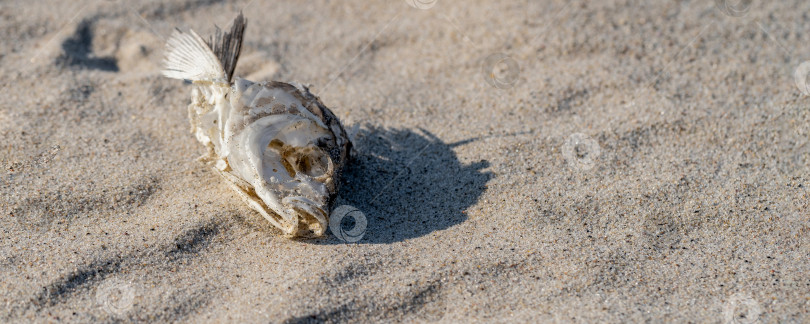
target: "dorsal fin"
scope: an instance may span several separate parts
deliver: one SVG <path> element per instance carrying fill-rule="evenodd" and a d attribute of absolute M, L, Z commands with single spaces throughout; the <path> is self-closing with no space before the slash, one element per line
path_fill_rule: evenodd
<path fill-rule="evenodd" d="M 241 12 L 234 20 L 229 32 L 224 32 L 217 26 L 215 34 L 211 36 L 207 42 L 208 47 L 212 50 L 220 62 L 223 68 L 229 82 L 232 82 L 234 72 L 241 50 L 245 27 L 246 29 L 247 21 Z"/>
<path fill-rule="evenodd" d="M 166 55 L 164 59 L 164 68 L 163 73 L 165 77 L 197 81 L 203 80 L 212 81 L 226 77 L 222 66 L 218 59 L 201 37 L 192 30 L 188 34 L 176 29 L 166 44 Z"/>

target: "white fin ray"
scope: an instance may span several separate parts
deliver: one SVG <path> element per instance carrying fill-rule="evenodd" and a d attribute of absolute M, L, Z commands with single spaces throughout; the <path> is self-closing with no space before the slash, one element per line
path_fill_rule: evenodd
<path fill-rule="evenodd" d="M 218 58 L 201 37 L 192 30 L 188 34 L 179 30 L 175 30 L 167 43 L 167 50 L 164 62 L 164 66 L 163 75 L 170 78 L 197 81 L 205 80 L 208 81 L 220 80 L 226 78 L 225 72 Z"/>

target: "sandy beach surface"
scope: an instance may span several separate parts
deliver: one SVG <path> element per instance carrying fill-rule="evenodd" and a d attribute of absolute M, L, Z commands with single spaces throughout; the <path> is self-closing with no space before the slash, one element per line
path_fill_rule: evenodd
<path fill-rule="evenodd" d="M 482 1 L 349 1 L 181 0 L 159 1 L 88 0 L 66 1 L 0 1 L 0 322 L 482 322 L 606 322 L 797 323 L 810 321 L 810 118 L 810 1 L 540 1 L 528 0 Z M 249 21 L 237 75 L 252 80 L 297 81 L 308 85 L 343 122 L 355 144 L 354 158 L 343 180 L 337 204 L 355 207 L 354 225 L 367 224 L 353 244 L 330 232 L 320 239 L 288 240 L 240 199 L 221 178 L 197 158 L 206 152 L 189 131 L 190 84 L 160 76 L 164 44 L 175 27 L 209 35 L 216 25 L 226 28 L 241 9 Z"/>

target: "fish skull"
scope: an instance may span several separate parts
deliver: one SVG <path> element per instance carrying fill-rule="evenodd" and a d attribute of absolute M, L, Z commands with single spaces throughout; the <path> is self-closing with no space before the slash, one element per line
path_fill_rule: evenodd
<path fill-rule="evenodd" d="M 305 86 L 280 82 L 254 82 L 231 76 L 241 44 L 241 37 L 246 21 L 239 15 L 230 34 L 226 33 L 220 42 L 207 44 L 193 31 L 188 34 L 177 31 L 170 39 L 164 74 L 169 77 L 192 80 L 192 102 L 189 106 L 189 115 L 195 137 L 209 149 L 206 158 L 214 163 L 214 168 L 249 205 L 289 236 L 317 237 L 322 235 L 328 225 L 329 212 L 337 195 L 340 176 L 348 161 L 352 143 L 336 116 Z M 239 43 L 237 47 L 221 45 Z"/>

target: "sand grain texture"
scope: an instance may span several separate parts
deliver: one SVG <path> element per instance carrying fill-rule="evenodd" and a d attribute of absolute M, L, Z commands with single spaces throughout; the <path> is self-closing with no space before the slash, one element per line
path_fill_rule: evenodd
<path fill-rule="evenodd" d="M 418 10 L 404 1 L 215 1 L 183 0 L 139 2 L 88 0 L 54 2 L 37 0 L 0 2 L 0 167 L 0 322 L 111 322 L 120 321 L 197 322 L 580 322 L 666 321 L 671 322 L 806 322 L 810 320 L 810 108 L 793 74 L 810 56 L 810 1 L 755 2 L 737 18 L 718 9 L 713 1 L 437 1 L 432 7 Z M 225 28 L 241 9 L 250 21 L 237 76 L 306 83 L 341 119 L 357 145 L 355 159 L 347 172 L 338 203 L 357 207 L 368 219 L 368 230 L 358 244 L 346 244 L 333 235 L 305 241 L 283 239 L 265 220 L 245 206 L 221 179 L 196 158 L 205 152 L 190 133 L 186 112 L 191 85 L 159 76 L 163 44 L 175 27 L 211 34 L 215 24 Z"/>

